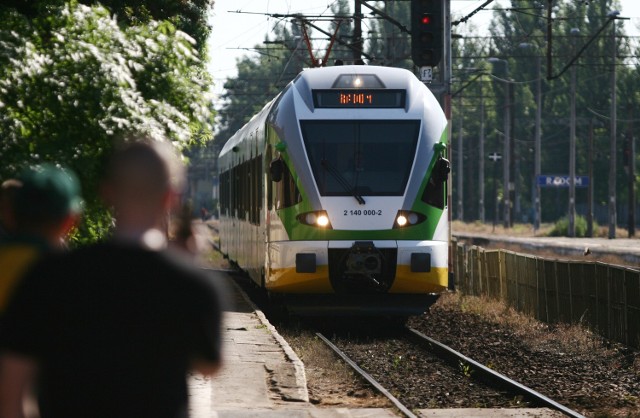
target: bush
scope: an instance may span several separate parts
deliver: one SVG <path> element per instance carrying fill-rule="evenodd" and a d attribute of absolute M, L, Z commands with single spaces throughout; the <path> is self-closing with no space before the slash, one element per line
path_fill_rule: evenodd
<path fill-rule="evenodd" d="M 568 217 L 564 217 L 556 222 L 554 226 L 550 232 L 549 230 L 548 236 L 569 236 L 568 229 L 569 231 L 569 221 Z M 587 223 L 586 219 L 582 216 L 577 215 L 575 219 L 575 237 L 586 237 L 587 231 Z M 597 230 L 597 225 L 594 223 L 593 231 Z"/>

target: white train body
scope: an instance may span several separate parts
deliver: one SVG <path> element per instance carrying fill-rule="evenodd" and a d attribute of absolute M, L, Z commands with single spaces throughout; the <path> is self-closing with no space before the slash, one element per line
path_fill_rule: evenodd
<path fill-rule="evenodd" d="M 417 313 L 424 310 L 448 286 L 448 258 L 449 236 L 446 195 L 449 167 L 446 158 L 446 117 L 431 92 L 409 71 L 386 67 L 360 66 L 339 66 L 304 71 L 225 144 L 219 156 L 220 184 L 220 246 L 222 251 L 248 273 L 255 282 L 273 294 L 287 295 L 286 302 L 301 309 L 321 303 L 337 310 L 351 308 L 363 312 L 394 313 Z"/>

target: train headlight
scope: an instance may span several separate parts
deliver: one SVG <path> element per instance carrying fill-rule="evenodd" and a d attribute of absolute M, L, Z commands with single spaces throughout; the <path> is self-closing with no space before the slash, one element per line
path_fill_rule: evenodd
<path fill-rule="evenodd" d="M 323 214 L 317 217 L 316 224 L 321 227 L 327 227 L 329 224 L 329 220 L 327 216 Z"/>
<path fill-rule="evenodd" d="M 305 217 L 305 223 L 309 224 L 307 225 L 312 225 L 316 224 L 317 218 L 318 218 L 316 214 L 314 213 L 307 213 Z"/>
<path fill-rule="evenodd" d="M 401 228 L 413 226 L 421 223 L 426 220 L 426 216 L 422 214 L 417 212 L 407 211 L 399 211 L 395 219 L 394 228 Z"/>
<path fill-rule="evenodd" d="M 318 211 L 309 212 L 298 215 L 297 219 L 301 223 L 310 226 L 327 229 L 331 229 L 331 225 L 326 211 L 322 210 Z"/>

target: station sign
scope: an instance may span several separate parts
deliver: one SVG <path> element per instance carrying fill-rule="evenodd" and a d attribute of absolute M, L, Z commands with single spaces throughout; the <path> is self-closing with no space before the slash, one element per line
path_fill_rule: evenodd
<path fill-rule="evenodd" d="M 570 176 L 566 175 L 538 175 L 537 178 L 537 185 L 543 187 L 553 187 L 568 188 L 570 185 Z M 575 176 L 575 187 L 589 187 L 589 176 Z"/>

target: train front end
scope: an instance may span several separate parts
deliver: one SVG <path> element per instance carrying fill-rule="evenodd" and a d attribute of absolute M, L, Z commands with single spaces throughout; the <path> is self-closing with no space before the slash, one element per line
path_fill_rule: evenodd
<path fill-rule="evenodd" d="M 267 231 L 267 248 L 264 285 L 271 294 L 283 295 L 289 308 L 302 313 L 324 312 L 323 308 L 338 313 L 409 315 L 423 313 L 448 286 L 448 252 L 449 238 L 446 193 L 449 164 L 446 158 L 446 119 L 438 103 L 429 90 L 408 71 L 394 68 L 363 66 L 344 66 L 303 71 L 282 95 L 270 114 L 267 124 L 270 153 L 269 172 L 270 180 Z"/>

